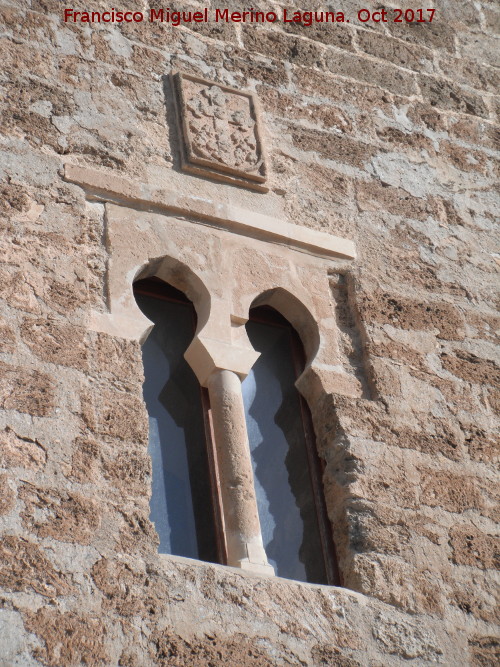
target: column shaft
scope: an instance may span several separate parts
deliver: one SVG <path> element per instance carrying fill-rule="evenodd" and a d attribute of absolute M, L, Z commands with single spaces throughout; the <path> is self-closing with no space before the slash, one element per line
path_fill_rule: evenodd
<path fill-rule="evenodd" d="M 207 382 L 209 392 L 220 481 L 226 538 L 228 565 L 251 570 L 270 575 L 274 574 L 273 568 L 269 565 L 263 546 L 255 492 L 241 388 L 241 382 L 237 374 L 231 371 L 216 369 Z"/>

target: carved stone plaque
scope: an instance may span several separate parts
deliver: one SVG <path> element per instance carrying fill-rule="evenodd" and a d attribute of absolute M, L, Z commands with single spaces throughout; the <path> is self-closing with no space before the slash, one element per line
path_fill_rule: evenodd
<path fill-rule="evenodd" d="M 173 77 L 177 115 L 181 134 L 181 167 L 184 171 L 264 192 L 269 191 L 265 185 L 267 170 L 264 152 L 258 126 L 259 122 L 256 99 L 251 93 L 243 92 L 186 74 L 177 73 Z"/>

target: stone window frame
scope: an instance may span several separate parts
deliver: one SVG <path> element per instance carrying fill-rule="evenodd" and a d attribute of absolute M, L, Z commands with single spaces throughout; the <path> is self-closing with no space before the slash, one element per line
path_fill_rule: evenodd
<path fill-rule="evenodd" d="M 307 365 L 295 384 L 310 408 L 325 395 L 349 384 L 339 365 L 339 345 L 329 282 L 331 272 L 346 273 L 355 257 L 355 248 L 351 241 L 238 207 L 180 194 L 173 190 L 155 189 L 95 169 L 66 164 L 65 179 L 84 188 L 88 200 L 104 202 L 106 210 L 106 242 L 108 253 L 106 305 L 90 313 L 88 329 L 143 343 L 153 325 L 138 308 L 133 295 L 133 285 L 137 280 L 155 276 L 183 292 L 194 305 L 198 320 L 195 337 L 184 355 L 202 386 L 208 389 L 213 419 L 213 426 L 221 480 L 238 479 L 236 484 L 221 484 L 227 556 L 227 565 L 265 576 L 272 576 L 274 571 L 267 561 L 260 530 L 240 383 L 251 369 L 258 356 L 247 337 L 245 327 L 251 307 L 267 305 L 279 312 L 297 332 L 304 347 Z M 229 257 L 233 261 L 231 274 L 220 276 L 220 268 Z M 330 517 L 334 510 L 326 502 Z"/>
<path fill-rule="evenodd" d="M 219 476 L 217 465 L 209 398 L 208 389 L 199 385 L 199 404 L 203 425 L 204 442 L 203 443 L 206 454 L 207 467 L 206 472 L 210 483 L 212 512 L 214 532 L 214 544 L 217 557 L 217 564 L 225 565 L 227 560 Z M 135 280 L 133 285 L 134 295 L 154 297 L 158 304 L 162 301 L 181 303 L 189 308 L 192 318 L 192 335 L 195 335 L 197 316 L 192 302 L 181 292 L 173 296 L 171 292 L 171 286 L 163 282 L 155 283 L 152 287 L 147 280 L 145 285 Z M 175 556 L 166 552 L 158 552 L 162 555 Z M 205 562 L 215 562 L 200 558 L 196 559 Z M 193 557 L 177 556 L 181 558 L 193 559 Z"/>
<path fill-rule="evenodd" d="M 314 514 L 317 523 L 318 535 L 323 562 L 325 579 L 321 584 L 335 586 L 340 584 L 340 578 L 331 522 L 328 516 L 323 490 L 323 480 L 324 462 L 319 455 L 312 416 L 309 406 L 301 393 L 297 390 L 297 396 L 300 418 L 296 428 L 301 431 L 302 445 L 307 461 L 309 483 L 314 509 Z M 250 309 L 248 324 L 260 324 L 277 331 L 286 331 L 288 336 L 288 350 L 290 355 L 288 368 L 297 380 L 304 370 L 306 360 L 302 340 L 291 324 L 280 315 L 275 309 L 264 306 Z M 260 429 L 261 425 L 256 414 L 254 417 Z M 293 474 L 292 469 L 287 467 L 287 475 Z M 255 397 L 259 395 L 258 389 Z M 285 579 L 289 576 L 282 575 Z"/>

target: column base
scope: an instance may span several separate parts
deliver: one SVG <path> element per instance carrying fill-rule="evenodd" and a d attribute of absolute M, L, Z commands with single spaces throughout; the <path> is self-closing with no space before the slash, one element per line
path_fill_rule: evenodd
<path fill-rule="evenodd" d="M 274 569 L 269 563 L 265 564 L 261 563 L 256 563 L 246 560 L 242 560 L 235 563 L 229 563 L 227 564 L 242 570 L 250 572 L 263 576 L 271 577 L 275 575 Z"/>
<path fill-rule="evenodd" d="M 275 576 L 274 568 L 268 562 L 266 553 L 260 535 L 245 540 L 241 535 L 231 536 L 227 536 L 227 548 L 228 556 L 227 565 L 266 576 Z"/>

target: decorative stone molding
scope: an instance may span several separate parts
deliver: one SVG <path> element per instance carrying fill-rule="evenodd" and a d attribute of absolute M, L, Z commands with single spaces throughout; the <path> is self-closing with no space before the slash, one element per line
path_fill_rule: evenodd
<path fill-rule="evenodd" d="M 331 267 L 330 259 L 353 259 L 356 249 L 351 241 L 294 225 L 275 218 L 168 190 L 152 188 L 106 172 L 68 164 L 65 168 L 65 179 L 86 189 L 88 199 L 107 202 L 107 243 L 110 256 L 107 280 L 109 312 L 92 312 L 88 320 L 91 329 L 142 342 L 147 336 L 152 325 L 136 306 L 132 291 L 133 282 L 140 277 L 157 275 L 186 293 L 194 303 L 198 316 L 198 333 L 187 354 L 201 384 L 205 386 L 212 370 L 226 368 L 244 379 L 255 358 L 244 328 L 250 306 L 266 304 L 274 307 L 289 320 L 301 336 L 307 356 L 307 367 L 296 385 L 308 401 L 325 391 L 360 397 L 361 393 L 354 378 L 341 369 L 338 352 L 338 333 L 333 316 L 328 271 Z M 192 222 L 211 222 L 211 227 Z"/>
<path fill-rule="evenodd" d="M 270 243 L 283 245 L 320 257 L 329 258 L 352 259 L 356 257 L 355 245 L 352 241 L 333 235 L 292 224 L 284 220 L 262 214 L 236 206 L 220 203 L 207 199 L 180 193 L 176 190 L 152 187 L 123 177 L 90 168 L 67 164 L 64 169 L 64 179 L 84 188 L 89 198 L 97 201 L 112 202 L 125 207 L 142 207 L 152 211 L 185 216 L 196 222 L 207 222 L 254 239 L 262 239 Z"/>
<path fill-rule="evenodd" d="M 106 203 L 107 243 L 110 256 L 108 265 L 107 286 L 109 312 L 92 312 L 89 321 L 89 328 L 142 342 L 152 326 L 135 304 L 132 287 L 135 280 L 155 275 L 183 291 L 192 300 L 199 318 L 196 336 L 186 354 L 201 384 L 206 387 L 211 373 L 218 369 L 231 370 L 243 380 L 256 359 L 255 353 L 247 337 L 245 327 L 250 307 L 267 304 L 275 308 L 294 326 L 303 341 L 307 362 L 306 368 L 296 385 L 309 403 L 325 391 L 360 397 L 362 393 L 355 378 L 342 369 L 339 352 L 339 334 L 334 315 L 328 271 L 330 264 L 327 260 L 300 251 L 207 226 L 195 225 L 185 219 Z"/>
<path fill-rule="evenodd" d="M 260 123 L 256 97 L 252 93 L 244 92 L 187 74 L 177 73 L 171 76 L 179 130 L 181 135 L 181 169 L 187 172 L 265 192 L 269 189 L 264 186 L 267 175 L 267 169 L 263 145 L 260 134 L 259 123 Z"/>

